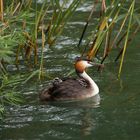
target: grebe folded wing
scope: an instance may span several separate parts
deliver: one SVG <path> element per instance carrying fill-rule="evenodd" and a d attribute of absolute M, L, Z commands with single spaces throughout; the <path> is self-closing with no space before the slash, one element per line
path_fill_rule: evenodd
<path fill-rule="evenodd" d="M 85 88 L 85 87 L 80 84 L 78 80 L 77 82 L 77 79 L 74 79 L 70 78 L 66 80 L 65 80 L 54 88 L 53 92 L 51 94 L 54 98 L 55 99 L 57 98 L 62 99 L 60 98 L 64 99 L 73 98 L 77 98 Z"/>

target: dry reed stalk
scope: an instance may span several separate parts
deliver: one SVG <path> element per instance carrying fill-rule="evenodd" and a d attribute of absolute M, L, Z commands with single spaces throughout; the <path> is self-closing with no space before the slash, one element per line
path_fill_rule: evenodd
<path fill-rule="evenodd" d="M 20 2 L 19 2 L 12 13 L 12 15 L 14 15 L 16 11 L 17 11 L 21 4 Z"/>
<path fill-rule="evenodd" d="M 4 22 L 3 21 L 4 18 L 3 13 L 3 0 L 0 0 L 0 21 Z"/>

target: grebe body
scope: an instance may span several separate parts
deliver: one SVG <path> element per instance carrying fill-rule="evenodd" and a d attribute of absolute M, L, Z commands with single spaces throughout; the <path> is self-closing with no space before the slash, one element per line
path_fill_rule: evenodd
<path fill-rule="evenodd" d="M 86 68 L 93 66 L 98 66 L 101 64 L 96 64 L 92 62 L 87 60 L 83 60 L 79 59 L 80 60 L 77 60 L 75 64 L 75 68 L 76 72 L 79 77 L 80 78 L 66 78 L 62 79 L 56 78 L 53 82 L 51 86 L 47 89 L 43 89 L 39 95 L 40 100 L 45 101 L 52 101 L 67 100 L 78 99 L 82 99 L 92 97 L 98 94 L 99 93 L 99 89 L 95 82 L 92 79 L 85 71 Z"/>

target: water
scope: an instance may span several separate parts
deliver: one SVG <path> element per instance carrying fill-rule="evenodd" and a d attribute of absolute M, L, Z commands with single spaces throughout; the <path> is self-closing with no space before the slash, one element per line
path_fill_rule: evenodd
<path fill-rule="evenodd" d="M 139 129 L 140 131 L 140 92 L 139 88 L 140 82 L 139 78 L 140 76 L 140 65 L 139 40 L 140 38 L 138 34 L 127 50 L 127 53 L 123 67 L 121 79 L 118 79 L 117 76 L 118 65 L 113 63 L 112 59 L 108 59 L 105 64 L 105 68 L 102 73 L 98 73 L 95 68 L 91 69 L 88 71 L 90 75 L 96 82 L 100 88 L 100 92 L 101 100 L 100 105 L 95 105 L 93 98 L 85 100 L 80 101 L 66 102 L 59 102 L 49 103 L 43 104 L 39 102 L 38 97 L 38 92 L 41 87 L 46 85 L 47 86 L 50 81 L 45 80 L 40 84 L 34 80 L 35 81 L 29 81 L 26 86 L 21 86 L 21 90 L 25 97 L 27 101 L 24 105 L 20 106 L 6 107 L 7 112 L 5 118 L 0 124 L 0 140 L 5 140 L 55 140 L 59 139 L 86 140 L 139 140 L 140 136 Z M 91 4 L 91 1 L 87 1 L 82 12 L 82 6 L 78 11 L 74 18 L 76 20 L 73 22 L 69 22 L 65 33 L 61 36 L 59 41 L 54 49 L 50 50 L 46 48 L 45 63 L 45 67 L 47 68 L 47 72 L 53 77 L 66 75 L 68 73 L 73 70 L 73 61 L 78 52 L 75 48 L 84 23 L 83 19 L 88 15 L 87 12 Z M 80 19 L 79 15 L 79 11 L 85 16 Z"/>

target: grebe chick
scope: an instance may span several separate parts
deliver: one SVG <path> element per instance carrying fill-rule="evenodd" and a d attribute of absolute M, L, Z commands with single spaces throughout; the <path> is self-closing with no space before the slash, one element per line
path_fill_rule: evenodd
<path fill-rule="evenodd" d="M 75 63 L 75 68 L 76 72 L 79 77 L 80 78 L 66 78 L 62 79 L 56 78 L 53 82 L 51 86 L 47 89 L 43 89 L 39 95 L 40 100 L 43 101 L 55 101 L 64 100 L 81 99 L 88 98 L 96 95 L 99 93 L 99 89 L 95 82 L 92 79 L 85 71 L 86 68 L 93 66 L 101 66 L 101 64 L 97 64 L 92 62 L 88 60 L 86 60 L 78 59 Z"/>

